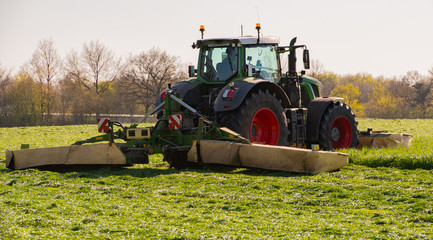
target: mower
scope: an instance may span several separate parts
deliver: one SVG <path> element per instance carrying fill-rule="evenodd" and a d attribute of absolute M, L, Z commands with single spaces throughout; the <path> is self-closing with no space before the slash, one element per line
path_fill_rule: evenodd
<path fill-rule="evenodd" d="M 122 123 L 108 119 L 98 119 L 98 129 L 102 135 L 79 141 L 70 146 L 52 148 L 26 149 L 6 151 L 6 167 L 13 169 L 22 169 L 50 165 L 74 165 L 78 164 L 127 165 L 138 163 L 148 163 L 148 154 L 162 153 L 171 167 L 182 168 L 198 164 L 212 163 L 243 167 L 249 167 L 305 173 L 315 173 L 340 169 L 348 163 L 348 155 L 336 152 L 336 149 L 355 147 L 358 145 L 358 131 L 355 115 L 341 98 L 331 97 L 321 97 L 319 80 L 306 76 L 304 70 L 298 73 L 296 69 L 296 49 L 303 49 L 303 64 L 305 69 L 310 69 L 309 52 L 306 45 L 295 45 L 296 38 L 291 39 L 289 46 L 279 46 L 279 37 L 261 37 L 260 32 L 260 24 L 256 24 L 257 36 L 203 39 L 204 26 L 199 27 L 203 38 L 193 43 L 192 47 L 199 50 L 198 67 L 189 66 L 189 79 L 168 86 L 156 100 L 155 107 L 148 116 L 157 114 L 157 123 L 152 127 L 139 127 L 135 124 L 125 127 Z M 288 51 L 288 72 L 282 73 L 280 57 Z"/>

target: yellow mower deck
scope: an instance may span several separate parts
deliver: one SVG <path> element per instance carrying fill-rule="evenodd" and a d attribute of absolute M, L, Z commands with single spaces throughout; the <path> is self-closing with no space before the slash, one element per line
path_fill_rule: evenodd
<path fill-rule="evenodd" d="M 384 131 L 366 131 L 360 133 L 359 138 L 359 143 L 358 147 L 361 148 L 365 147 L 370 148 L 387 148 L 387 147 L 391 148 L 402 147 L 409 148 L 411 144 L 412 135 L 401 133 L 391 133 Z"/>
<path fill-rule="evenodd" d="M 348 164 L 348 155 L 336 152 L 316 151 L 291 147 L 274 146 L 258 144 L 245 144 L 222 141 L 202 140 L 199 145 L 200 151 L 200 158 L 203 163 L 214 163 L 227 165 L 259 168 L 273 170 L 278 170 L 303 173 L 315 173 L 338 170 Z M 107 144 L 83 145 L 74 145 L 70 146 L 6 151 L 6 167 L 19 170 L 28 168 L 45 166 L 74 165 L 126 165 L 126 157 L 115 144 Z M 195 143 L 188 153 L 188 161 L 198 162 L 197 146 Z"/>
<path fill-rule="evenodd" d="M 333 171 L 340 169 L 348 164 L 348 155 L 343 153 L 322 151 L 313 151 L 313 150 L 281 146 L 275 146 L 259 144 L 242 144 L 230 142 L 206 140 L 202 140 L 199 145 L 195 144 L 188 154 L 188 161 L 197 162 L 199 161 L 197 150 L 199 147 L 200 158 L 203 163 L 212 163 L 236 166 L 252 167 L 273 170 L 279 170 L 292 172 L 316 174 L 314 173 Z"/>
<path fill-rule="evenodd" d="M 106 165 L 126 165 L 126 157 L 115 144 L 107 144 L 81 145 L 75 145 L 60 147 L 43 148 L 33 149 L 26 149 L 6 151 L 6 167 L 13 169 L 22 169 L 52 165 L 93 165 L 97 164 Z"/>

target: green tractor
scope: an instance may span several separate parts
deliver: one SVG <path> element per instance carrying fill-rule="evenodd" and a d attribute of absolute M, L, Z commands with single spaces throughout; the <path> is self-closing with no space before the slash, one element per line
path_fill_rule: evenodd
<path fill-rule="evenodd" d="M 296 70 L 296 49 L 303 48 L 304 68 L 309 69 L 309 53 L 305 45 L 295 45 L 296 37 L 292 40 L 289 46 L 279 46 L 279 39 L 275 37 L 258 37 L 250 37 L 202 39 L 193 44 L 193 48 L 200 49 L 198 68 L 190 67 L 190 79 L 170 85 L 158 98 L 156 106 L 148 115 L 158 114 L 158 121 L 154 126 L 141 128 L 136 124 L 132 124 L 128 127 L 119 122 L 108 119 L 98 119 L 98 131 L 104 134 L 84 140 L 77 141 L 73 145 L 49 148 L 10 150 L 5 151 L 6 167 L 13 169 L 21 169 L 46 166 L 95 165 L 115 165 L 122 166 L 137 163 L 148 163 L 148 155 L 162 153 L 171 167 L 181 168 L 203 164 L 219 164 L 306 173 L 315 173 L 339 169 L 348 164 L 348 155 L 331 151 L 319 151 L 358 146 L 358 132 L 354 114 L 339 98 L 320 98 L 320 84 L 317 80 L 304 76 L 304 70 L 299 76 Z M 289 64 L 287 73 L 281 73 L 280 54 L 289 52 Z"/>
<path fill-rule="evenodd" d="M 314 78 L 305 76 L 305 71 L 297 72 L 296 67 L 296 49 L 303 49 L 303 64 L 305 69 L 309 69 L 309 51 L 305 45 L 295 45 L 296 38 L 292 39 L 289 46 L 279 46 L 279 37 L 260 37 L 260 24 L 256 26 L 258 37 L 249 36 L 230 38 L 223 38 L 203 39 L 204 27 L 201 25 L 202 39 L 192 44 L 192 48 L 200 50 L 197 69 L 193 66 L 189 67 L 189 79 L 174 84 L 164 91 L 157 100 L 156 105 L 164 101 L 166 91 L 173 91 L 186 103 L 211 120 L 238 133 L 253 142 L 274 145 L 314 148 L 320 147 L 325 150 L 356 147 L 358 143 L 358 131 L 355 115 L 341 98 L 329 97 L 323 98 L 320 93 L 321 83 Z M 183 115 L 183 127 L 189 127 L 197 126 L 198 119 L 197 115 Z M 288 72 L 282 73 L 281 56 L 288 51 Z"/>

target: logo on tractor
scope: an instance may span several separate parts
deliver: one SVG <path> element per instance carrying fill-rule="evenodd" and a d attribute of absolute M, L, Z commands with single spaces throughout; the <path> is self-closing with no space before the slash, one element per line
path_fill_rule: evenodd
<path fill-rule="evenodd" d="M 107 118 L 103 118 L 101 119 L 97 119 L 98 128 L 98 132 L 104 133 L 108 133 L 110 132 L 109 125 L 109 119 Z"/>

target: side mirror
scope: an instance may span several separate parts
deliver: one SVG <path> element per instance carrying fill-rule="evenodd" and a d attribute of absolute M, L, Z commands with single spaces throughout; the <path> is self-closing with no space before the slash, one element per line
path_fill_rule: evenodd
<path fill-rule="evenodd" d="M 196 71 L 194 66 L 192 65 L 193 66 L 188 66 L 188 76 L 191 77 L 195 77 L 195 75 Z"/>
<path fill-rule="evenodd" d="M 303 59 L 304 69 L 310 69 L 310 62 L 309 51 L 308 49 L 304 49 L 303 52 Z"/>

